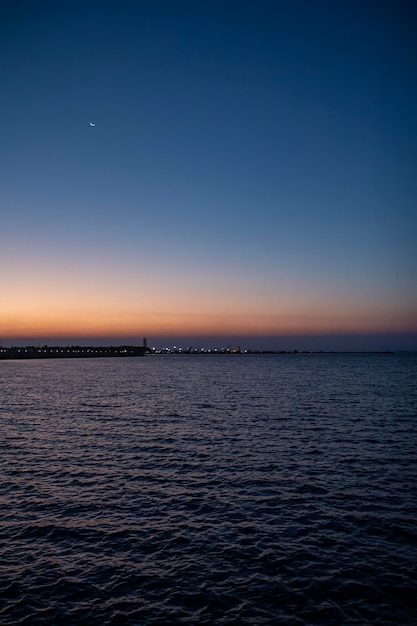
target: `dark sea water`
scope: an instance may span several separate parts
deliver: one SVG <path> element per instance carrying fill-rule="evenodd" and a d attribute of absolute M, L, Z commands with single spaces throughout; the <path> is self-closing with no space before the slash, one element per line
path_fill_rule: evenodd
<path fill-rule="evenodd" d="M 322 355 L 176 355 L 118 359 L 19 361 L 0 362 L 1 491 L 0 526 L 0 624 L 5 625 L 158 625 L 181 624 L 328 625 L 415 625 L 417 621 L 417 357 L 412 355 Z"/>

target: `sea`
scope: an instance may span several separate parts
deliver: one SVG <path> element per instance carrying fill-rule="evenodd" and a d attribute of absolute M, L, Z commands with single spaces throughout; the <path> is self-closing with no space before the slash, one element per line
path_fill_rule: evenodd
<path fill-rule="evenodd" d="M 0 361 L 0 625 L 106 626 L 131 625 L 379 625 L 413 626 L 417 625 L 417 354 L 327 354 L 257 354 L 151 355 L 144 357 Z"/>

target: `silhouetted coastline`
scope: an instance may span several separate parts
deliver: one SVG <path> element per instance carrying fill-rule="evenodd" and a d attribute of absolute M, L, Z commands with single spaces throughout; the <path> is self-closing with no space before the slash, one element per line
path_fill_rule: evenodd
<path fill-rule="evenodd" d="M 293 350 L 265 350 L 233 348 L 229 347 L 217 349 L 207 348 L 189 348 L 185 349 L 177 348 L 151 348 L 146 345 L 140 346 L 44 346 L 15 346 L 8 348 L 0 347 L 0 360 L 45 359 L 68 358 L 133 357 L 140 357 L 148 355 L 240 355 L 270 354 L 272 355 L 343 354 L 394 354 L 390 350 L 380 351 L 353 351 Z"/>
<path fill-rule="evenodd" d="M 0 348 L 0 360 L 31 359 L 70 358 L 87 358 L 110 357 L 131 357 L 144 356 L 151 351 L 145 346 L 102 346 L 98 347 L 94 346 L 44 346 L 40 347 L 30 346 L 18 347 Z"/>

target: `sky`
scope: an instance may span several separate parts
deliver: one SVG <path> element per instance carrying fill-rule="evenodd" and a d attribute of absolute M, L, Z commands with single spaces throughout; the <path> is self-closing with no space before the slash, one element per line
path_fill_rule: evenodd
<path fill-rule="evenodd" d="M 0 237 L 0 345 L 51 343 L 140 343 L 145 335 L 149 344 L 239 343 L 248 347 L 327 349 L 417 349 L 417 43 L 417 9 L 409 1 L 303 0 L 171 0 L 100 2 L 3 0 L 0 11 Z"/>

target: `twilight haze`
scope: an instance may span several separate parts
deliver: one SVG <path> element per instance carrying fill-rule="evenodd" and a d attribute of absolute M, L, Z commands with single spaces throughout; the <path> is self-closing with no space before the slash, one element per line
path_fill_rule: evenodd
<path fill-rule="evenodd" d="M 151 344 L 237 339 L 252 347 L 286 348 L 293 342 L 306 349 L 416 349 L 417 345 L 417 269 L 416 238 L 417 88 L 416 13 L 411 1 L 261 1 L 173 0 L 149 2 L 4 1 L 1 10 L 1 153 L 0 344 L 79 341 L 84 343 L 137 342 L 147 335 Z"/>

